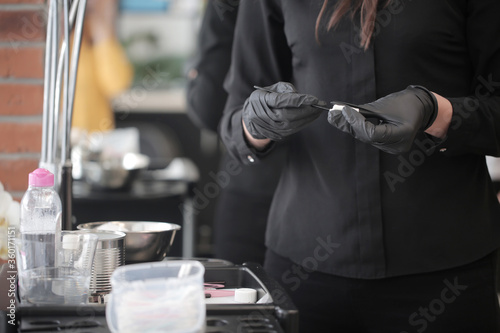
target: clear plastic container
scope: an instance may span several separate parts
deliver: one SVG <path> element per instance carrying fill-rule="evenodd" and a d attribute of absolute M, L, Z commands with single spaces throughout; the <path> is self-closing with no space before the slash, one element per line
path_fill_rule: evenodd
<path fill-rule="evenodd" d="M 16 255 L 19 283 L 19 293 L 22 304 L 36 304 L 71 305 L 86 304 L 88 300 L 92 265 L 98 239 L 97 235 L 80 231 L 62 231 L 58 237 L 39 239 L 16 239 Z"/>
<path fill-rule="evenodd" d="M 145 332 L 170 332 L 187 333 L 204 332 L 205 326 L 206 309 L 203 283 L 204 267 L 200 262 L 191 260 L 169 261 L 150 263 L 145 263 L 128 265 L 117 268 L 111 277 L 112 290 L 106 308 L 106 319 L 112 333 Z"/>

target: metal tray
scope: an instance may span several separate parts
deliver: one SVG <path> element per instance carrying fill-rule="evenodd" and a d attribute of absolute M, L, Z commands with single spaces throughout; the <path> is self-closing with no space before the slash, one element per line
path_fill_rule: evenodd
<path fill-rule="evenodd" d="M 206 333 L 227 333 L 231 332 L 248 333 L 298 333 L 298 312 L 281 286 L 275 281 L 268 277 L 260 265 L 249 263 L 241 265 L 214 267 L 206 267 L 205 276 L 205 282 L 224 281 L 227 288 L 252 288 L 258 291 L 258 299 L 266 296 L 267 302 L 260 304 L 207 304 Z M 6 323 L 5 312 L 0 312 L 0 331 L 8 333 L 30 333 L 61 332 L 84 333 L 109 333 L 105 316 L 105 305 L 91 304 L 79 306 L 23 306 L 18 304 L 16 311 L 17 328 Z"/>
<path fill-rule="evenodd" d="M 58 312 L 57 321 L 54 317 L 54 312 L 48 313 L 44 311 L 40 313 L 25 313 L 20 326 L 16 332 L 44 333 L 49 332 L 106 333 L 110 332 L 106 324 L 104 312 L 100 309 L 94 312 L 87 309 L 85 313 L 80 316 L 76 316 L 74 309 L 68 309 L 61 311 L 58 309 L 52 309 Z M 235 314 L 207 315 L 205 333 L 228 333 L 232 332 L 245 333 L 285 333 L 275 317 L 263 314 L 253 315 L 243 313 Z"/>

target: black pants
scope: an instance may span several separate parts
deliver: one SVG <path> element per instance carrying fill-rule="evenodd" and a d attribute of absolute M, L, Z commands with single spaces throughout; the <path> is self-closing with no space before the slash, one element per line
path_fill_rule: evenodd
<path fill-rule="evenodd" d="M 221 193 L 217 208 L 214 229 L 214 253 L 216 258 L 227 260 L 237 264 L 241 264 L 245 262 L 252 262 L 263 264 L 266 251 L 265 242 L 265 233 L 267 222 L 267 218 L 271 202 L 271 198 L 261 197 L 257 195 L 226 190 Z"/>
<path fill-rule="evenodd" d="M 301 333 L 323 332 L 334 333 L 366 332 L 389 333 L 459 333 L 500 333 L 500 322 L 498 300 L 495 288 L 496 254 L 492 254 L 480 260 L 460 267 L 429 273 L 371 280 L 345 278 L 317 272 L 311 272 L 268 250 L 266 255 L 265 268 L 269 275 L 281 283 L 288 292 L 299 311 Z"/>

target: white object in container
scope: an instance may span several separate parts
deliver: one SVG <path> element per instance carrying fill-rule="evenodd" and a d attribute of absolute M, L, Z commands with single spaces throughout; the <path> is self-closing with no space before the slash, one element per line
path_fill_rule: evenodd
<path fill-rule="evenodd" d="M 257 292 L 255 289 L 249 288 L 240 288 L 235 290 L 234 300 L 238 303 L 255 303 L 257 299 Z"/>
<path fill-rule="evenodd" d="M 106 318 L 109 329 L 114 333 L 159 332 L 195 333 L 204 331 L 205 325 L 206 310 L 203 281 L 204 267 L 200 262 L 188 260 L 166 261 L 151 263 L 142 263 L 123 266 L 116 269 L 111 277 L 112 292 L 109 296 L 106 308 Z"/>

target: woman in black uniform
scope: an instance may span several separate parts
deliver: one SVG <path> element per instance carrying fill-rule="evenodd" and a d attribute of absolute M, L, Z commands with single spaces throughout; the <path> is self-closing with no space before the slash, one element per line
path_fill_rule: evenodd
<path fill-rule="evenodd" d="M 302 332 L 499 332 L 498 301 L 495 290 L 495 251 L 500 245 L 500 210 L 486 166 L 485 155 L 500 156 L 500 19 L 500 2 L 496 0 L 453 1 L 445 0 L 359 0 L 250 0 L 241 2 L 233 49 L 232 64 L 226 85 L 229 96 L 220 127 L 222 139 L 232 156 L 251 166 L 271 157 L 277 141 L 286 140 L 289 145 L 287 160 L 272 202 L 266 238 L 268 249 L 265 267 L 290 293 L 299 310 Z M 312 106 L 338 100 L 335 111 L 325 112 Z M 269 87 L 271 93 L 253 89 L 254 85 Z"/>
<path fill-rule="evenodd" d="M 219 259 L 228 260 L 236 264 L 247 262 L 263 263 L 266 249 L 264 241 L 268 212 L 284 159 L 285 149 L 280 148 L 278 153 L 261 166 L 256 168 L 246 166 L 236 161 L 228 154 L 224 154 L 221 160 L 219 173 L 224 173 L 225 177 L 220 183 L 221 190 L 218 198 L 214 220 L 214 256 Z M 231 0 L 210 0 L 207 4 L 199 34 L 198 49 L 191 68 L 188 74 L 189 79 L 187 89 L 188 115 L 198 127 L 216 132 L 228 96 L 222 85 L 230 65 L 232 44 L 239 3 Z"/>

